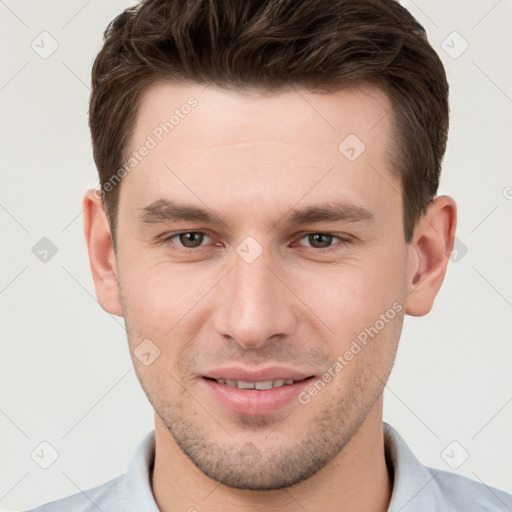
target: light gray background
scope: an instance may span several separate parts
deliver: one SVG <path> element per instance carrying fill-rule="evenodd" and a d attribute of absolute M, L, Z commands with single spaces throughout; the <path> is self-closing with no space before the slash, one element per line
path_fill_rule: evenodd
<path fill-rule="evenodd" d="M 87 123 L 90 71 L 107 23 L 130 3 L 123 1 L 0 1 L 1 38 L 0 101 L 2 128 L 0 211 L 2 242 L 0 277 L 1 352 L 0 361 L 0 509 L 19 510 L 92 487 L 123 473 L 134 448 L 153 426 L 153 413 L 138 383 L 128 353 L 122 319 L 106 314 L 96 302 L 82 230 L 81 201 L 86 188 L 97 184 Z M 511 168 L 512 123 L 511 24 L 512 4 L 510 0 L 450 1 L 415 0 L 404 3 L 426 28 L 430 39 L 446 65 L 451 87 L 451 131 L 440 193 L 452 195 L 459 203 L 458 256 L 449 266 L 447 277 L 431 314 L 421 319 L 407 317 L 395 367 L 385 393 L 385 420 L 397 428 L 423 464 L 449 470 L 468 452 L 469 456 L 455 471 L 512 493 L 512 371 L 511 314 L 512 302 L 511 237 L 512 183 Z M 30 455 L 45 440 L 58 451 L 58 459 L 47 469 L 40 468 Z M 58 253 L 43 264 L 31 250 L 42 237 L 47 237 L 58 247 Z M 55 52 L 44 60 L 31 47 L 32 40 L 47 52 L 52 42 L 40 32 L 47 31 L 59 44 Z M 470 46 L 460 56 L 465 40 Z"/>

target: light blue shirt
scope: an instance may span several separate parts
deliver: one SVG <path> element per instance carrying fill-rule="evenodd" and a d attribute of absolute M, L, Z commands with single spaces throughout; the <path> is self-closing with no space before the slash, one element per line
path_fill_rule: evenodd
<path fill-rule="evenodd" d="M 434 512 L 441 511 L 474 512 L 501 512 L 512 511 L 512 495 L 455 473 L 427 467 L 421 464 L 395 429 L 383 421 L 386 459 L 393 469 L 394 477 L 392 496 L 388 512 Z M 159 512 L 152 493 L 150 471 L 155 455 L 155 440 L 154 431 L 150 431 L 145 437 L 132 456 L 126 473 L 97 487 L 39 507 L 29 512 L 118 512 Z"/>

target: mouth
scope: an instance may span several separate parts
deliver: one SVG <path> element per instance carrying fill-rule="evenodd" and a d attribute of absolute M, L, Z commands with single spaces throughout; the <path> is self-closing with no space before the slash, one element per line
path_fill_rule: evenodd
<path fill-rule="evenodd" d="M 288 371 L 287 375 L 267 377 L 252 377 L 246 376 L 245 379 L 229 378 L 234 376 L 204 376 L 201 380 L 206 386 L 206 390 L 223 410 L 228 410 L 234 413 L 255 416 L 269 415 L 293 404 L 299 405 L 297 398 L 298 394 L 309 385 L 315 377 L 313 375 L 307 376 L 296 374 L 291 378 Z"/>
<path fill-rule="evenodd" d="M 217 379 L 206 377 L 205 378 L 227 386 L 234 387 L 244 390 L 254 390 L 263 391 L 290 385 L 313 378 L 312 376 L 301 379 L 281 379 L 253 382 L 241 380 L 234 380 L 221 378 Z"/>

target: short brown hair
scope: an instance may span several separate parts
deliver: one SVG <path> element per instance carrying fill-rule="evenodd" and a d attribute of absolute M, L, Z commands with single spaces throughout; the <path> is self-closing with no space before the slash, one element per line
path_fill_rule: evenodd
<path fill-rule="evenodd" d="M 114 243 L 120 185 L 104 188 L 126 159 L 142 96 L 149 86 L 157 81 L 211 84 L 226 88 L 274 91 L 292 85 L 302 86 L 314 91 L 326 91 L 367 82 L 382 88 L 392 101 L 394 126 L 394 164 L 401 175 L 405 240 L 411 242 L 415 225 L 437 192 L 442 159 L 445 151 L 449 119 L 448 86 L 442 62 L 427 40 L 423 27 L 396 0 L 146 0 L 118 15 L 105 29 L 104 44 L 93 64 L 89 116 L 94 158 L 100 177 L 101 195 L 110 221 Z"/>

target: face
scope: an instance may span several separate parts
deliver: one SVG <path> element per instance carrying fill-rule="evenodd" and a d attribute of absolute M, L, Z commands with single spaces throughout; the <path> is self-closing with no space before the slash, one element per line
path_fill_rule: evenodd
<path fill-rule="evenodd" d="M 249 489 L 274 489 L 292 485 L 316 473 L 340 453 L 377 404 L 393 364 L 405 309 L 410 249 L 404 240 L 401 189 L 397 169 L 393 169 L 388 148 L 392 135 L 390 104 L 385 94 L 368 86 L 321 95 L 296 89 L 272 95 L 247 94 L 208 87 L 157 84 L 146 92 L 138 117 L 131 150 L 150 145 L 151 149 L 122 180 L 118 217 L 117 281 L 133 361 L 140 381 L 157 414 L 183 451 L 203 473 L 228 486 Z M 178 108 L 179 112 L 167 134 L 161 125 Z"/>

